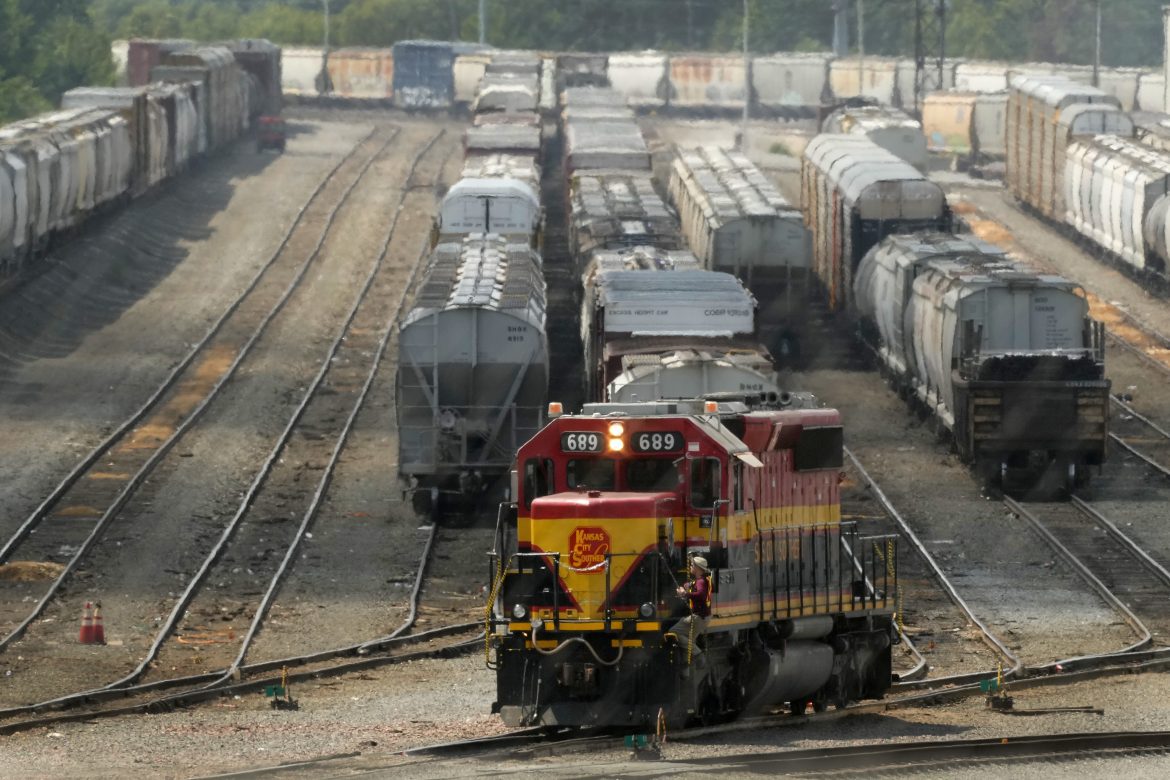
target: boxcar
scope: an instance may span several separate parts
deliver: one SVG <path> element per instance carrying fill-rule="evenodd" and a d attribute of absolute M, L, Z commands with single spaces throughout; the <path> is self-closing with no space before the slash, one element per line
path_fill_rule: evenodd
<path fill-rule="evenodd" d="M 925 178 L 921 172 L 865 137 L 821 133 L 807 145 L 802 162 L 802 199 L 805 222 L 813 237 L 813 271 L 824 289 L 831 309 L 847 309 L 853 293 L 853 275 L 858 263 L 869 249 L 890 233 L 926 230 L 950 230 L 951 214 L 941 187 Z"/>
<path fill-rule="evenodd" d="M 1098 89 L 1080 84 L 1061 76 L 1018 76 L 1013 79 L 1008 101 L 1006 128 L 1006 185 L 1011 194 L 1043 215 L 1058 222 L 1064 222 L 1066 212 L 1064 179 L 1067 147 L 1076 137 L 1103 134 L 1111 134 L 1129 137 L 1134 135 L 1133 121 L 1121 109 L 1117 99 Z"/>
<path fill-rule="evenodd" d="M 899 109 L 883 106 L 844 106 L 831 113 L 822 124 L 821 131 L 827 133 L 844 133 L 864 136 L 912 165 L 920 171 L 925 171 L 927 163 L 927 143 L 921 123 Z"/>

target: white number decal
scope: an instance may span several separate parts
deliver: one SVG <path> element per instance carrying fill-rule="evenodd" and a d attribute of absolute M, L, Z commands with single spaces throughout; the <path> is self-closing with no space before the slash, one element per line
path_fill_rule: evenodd
<path fill-rule="evenodd" d="M 675 434 L 671 433 L 644 433 L 639 435 L 637 446 L 640 451 L 649 452 L 653 452 L 672 451 L 677 449 Z"/>
<path fill-rule="evenodd" d="M 595 433 L 571 433 L 566 435 L 565 440 L 565 450 L 575 452 L 592 452 L 601 450 L 601 443 L 599 434 Z"/>

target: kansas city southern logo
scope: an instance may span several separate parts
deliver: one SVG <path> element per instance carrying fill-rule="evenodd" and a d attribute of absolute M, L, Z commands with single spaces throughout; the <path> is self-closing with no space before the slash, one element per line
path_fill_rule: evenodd
<path fill-rule="evenodd" d="M 569 565 L 575 569 L 587 568 L 604 564 L 606 554 L 610 552 L 611 542 L 609 534 L 604 528 L 596 527 L 577 527 L 571 533 L 569 539 Z"/>

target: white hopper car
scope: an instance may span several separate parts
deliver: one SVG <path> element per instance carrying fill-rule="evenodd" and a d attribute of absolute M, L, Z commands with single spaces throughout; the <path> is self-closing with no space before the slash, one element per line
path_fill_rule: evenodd
<path fill-rule="evenodd" d="M 1104 376 L 1104 327 L 1089 318 L 1088 305 L 1078 286 L 1060 277 L 1036 274 L 1007 260 L 1001 251 L 979 240 L 942 233 L 890 236 L 864 256 L 855 278 L 855 313 L 874 336 L 881 361 L 894 383 L 952 434 L 957 449 L 988 480 L 1012 488 L 1030 486 L 1053 467 L 1063 486 L 1071 489 L 1088 481 L 1091 467 L 1103 463 L 1107 442 L 1110 382 Z"/>
<path fill-rule="evenodd" d="M 511 243 L 499 236 L 470 236 L 461 242 L 441 243 L 434 249 L 413 306 L 400 325 L 396 406 L 399 435 L 399 472 L 412 489 L 416 511 L 425 512 L 436 507 L 435 500 L 444 492 L 475 503 L 500 486 L 499 478 L 507 473 L 517 447 L 541 429 L 545 421 L 548 379 L 545 290 L 540 257 L 528 243 Z"/>
<path fill-rule="evenodd" d="M 1170 157 L 1138 142 L 1115 136 L 1099 136 L 1079 139 L 1068 147 L 1065 186 L 1066 222 L 1083 236 L 1136 271 L 1165 274 L 1167 266 L 1166 243 L 1167 211 L 1170 201 L 1164 202 L 1170 190 Z"/>

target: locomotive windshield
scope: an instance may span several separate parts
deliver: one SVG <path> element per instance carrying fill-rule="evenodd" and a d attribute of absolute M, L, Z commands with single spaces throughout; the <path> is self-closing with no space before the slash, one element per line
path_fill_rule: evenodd
<path fill-rule="evenodd" d="M 586 489 L 606 491 L 614 491 L 616 484 L 616 461 L 609 459 L 592 458 L 588 459 L 573 459 L 568 461 L 566 465 L 567 482 L 569 489 Z"/>

